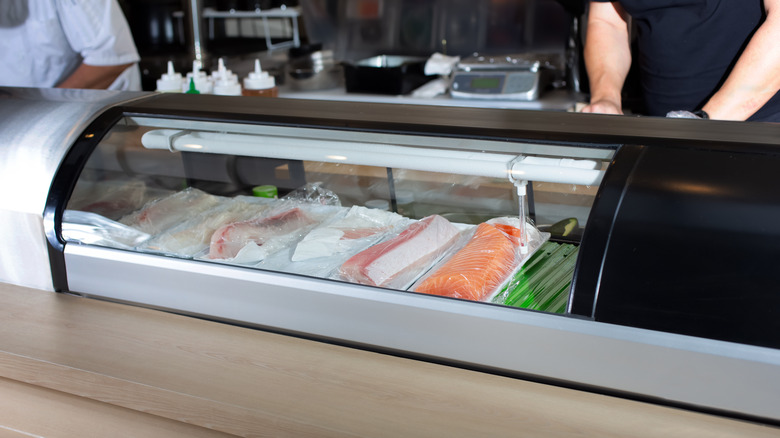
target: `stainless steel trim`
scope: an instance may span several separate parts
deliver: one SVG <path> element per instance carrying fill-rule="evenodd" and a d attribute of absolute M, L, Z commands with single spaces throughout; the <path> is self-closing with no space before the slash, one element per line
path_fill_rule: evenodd
<path fill-rule="evenodd" d="M 554 315 L 350 284 L 203 262 L 162 257 L 69 243 L 65 250 L 69 284 L 72 291 L 105 298 L 250 324 L 375 347 L 379 350 L 397 350 L 417 356 L 485 367 L 498 371 L 541 377 L 780 421 L 780 351 L 769 349 L 612 325 Z"/>
<path fill-rule="evenodd" d="M 0 87 L 0 185 L 3 189 L 0 198 L 0 230 L 4 243 L 0 249 L 0 281 L 23 286 L 49 290 L 53 289 L 42 222 L 42 217 L 53 178 L 65 155 L 77 137 L 104 109 L 119 102 L 127 102 L 150 94 L 97 90 L 11 88 Z"/>
<path fill-rule="evenodd" d="M 615 147 L 593 148 L 546 144 L 540 144 L 518 141 L 502 141 L 462 138 L 455 139 L 446 137 L 380 133 L 361 131 L 356 131 L 263 125 L 231 123 L 225 122 L 181 120 L 138 116 L 132 116 L 125 119 L 130 123 L 145 127 L 168 129 L 179 129 L 184 131 L 241 134 L 272 137 L 284 137 L 299 141 L 314 140 L 321 143 L 328 141 L 358 143 L 372 143 L 378 146 L 389 144 L 430 149 L 441 149 L 474 152 L 504 153 L 547 156 L 604 160 L 610 161 L 615 151 Z"/>

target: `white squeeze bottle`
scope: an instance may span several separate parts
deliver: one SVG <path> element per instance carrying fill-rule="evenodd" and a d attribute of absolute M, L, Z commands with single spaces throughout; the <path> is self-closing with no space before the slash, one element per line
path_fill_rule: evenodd
<path fill-rule="evenodd" d="M 175 93 L 179 93 L 183 92 L 183 79 L 181 74 L 174 71 L 174 69 L 172 61 L 168 61 L 167 66 L 167 73 L 163 73 L 160 79 L 156 81 L 157 86 L 156 91 L 160 92 Z"/>
<path fill-rule="evenodd" d="M 278 97 L 278 88 L 275 83 L 275 78 L 270 75 L 266 71 L 262 71 L 260 61 L 256 58 L 254 65 L 254 71 L 249 73 L 249 74 L 244 80 L 244 85 L 242 94 L 245 96 L 264 97 Z"/>
<path fill-rule="evenodd" d="M 212 74 L 213 84 L 214 82 L 213 94 L 218 95 L 229 95 L 240 96 L 242 93 L 241 85 L 238 81 L 238 77 L 225 67 L 223 59 L 219 57 L 218 66 L 218 70 Z"/>
<path fill-rule="evenodd" d="M 213 91 L 213 86 L 207 74 L 201 70 L 201 65 L 200 61 L 196 60 L 193 63 L 193 71 L 188 72 L 184 82 L 182 85 L 182 91 L 186 93 L 190 88 L 190 82 L 194 83 L 195 89 L 201 94 L 211 94 Z"/>

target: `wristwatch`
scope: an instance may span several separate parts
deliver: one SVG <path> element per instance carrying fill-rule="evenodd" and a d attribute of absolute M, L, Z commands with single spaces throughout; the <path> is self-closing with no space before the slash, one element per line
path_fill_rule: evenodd
<path fill-rule="evenodd" d="M 708 113 L 703 110 L 697 110 L 692 112 L 692 114 L 702 119 L 709 119 L 709 117 Z"/>

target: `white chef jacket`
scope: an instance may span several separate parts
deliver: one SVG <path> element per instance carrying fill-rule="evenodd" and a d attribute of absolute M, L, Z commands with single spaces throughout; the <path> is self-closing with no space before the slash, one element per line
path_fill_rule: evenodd
<path fill-rule="evenodd" d="M 0 85 L 31 87 L 54 87 L 72 74 L 81 63 L 96 66 L 120 65 L 130 63 L 135 64 L 125 70 L 109 88 L 116 90 L 141 90 L 139 69 L 137 63 L 140 59 L 127 22 L 116 0 L 4 0 L 10 9 L 15 7 L 14 14 L 6 14 L 23 19 L 26 11 L 27 19 L 17 25 L 7 20 L 0 24 Z"/>

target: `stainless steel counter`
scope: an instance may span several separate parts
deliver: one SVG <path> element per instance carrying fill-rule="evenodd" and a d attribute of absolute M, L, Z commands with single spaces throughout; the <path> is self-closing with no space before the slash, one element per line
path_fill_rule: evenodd
<path fill-rule="evenodd" d="M 573 111 L 578 100 L 566 90 L 554 90 L 545 94 L 538 101 L 514 101 L 483 99 L 462 99 L 452 98 L 447 94 L 429 98 L 406 95 L 397 96 L 387 95 L 356 93 L 347 93 L 344 88 L 337 88 L 325 90 L 309 91 L 295 91 L 281 86 L 280 91 L 280 97 L 289 98 L 357 102 L 391 103 L 440 106 L 448 106 L 478 108 L 510 109 L 531 110 Z"/>

